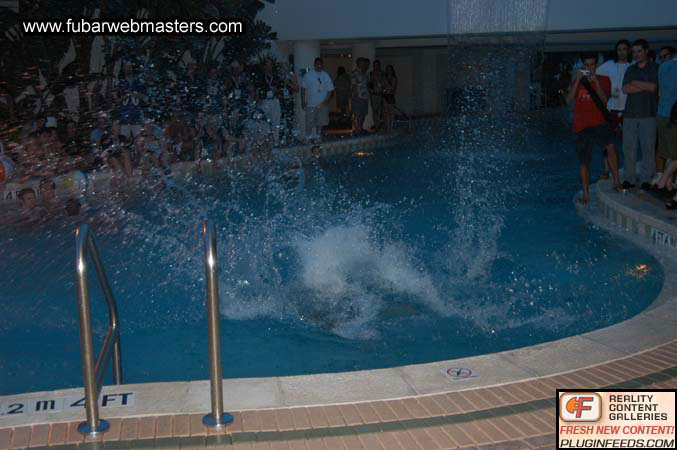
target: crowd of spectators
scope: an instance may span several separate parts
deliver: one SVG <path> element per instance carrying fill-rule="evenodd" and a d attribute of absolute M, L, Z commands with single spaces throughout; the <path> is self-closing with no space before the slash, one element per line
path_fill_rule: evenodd
<path fill-rule="evenodd" d="M 15 141 L 16 145 L 5 145 L 5 155 L 13 160 L 16 168 L 14 181 L 23 182 L 29 179 L 51 177 L 73 170 L 91 170 L 109 166 L 117 175 L 130 176 L 135 168 L 146 171 L 156 168 L 166 168 L 176 161 L 216 160 L 242 154 L 262 158 L 269 157 L 271 147 L 290 142 L 294 94 L 298 89 L 298 83 L 292 72 L 283 65 L 274 70 L 272 60 L 245 72 L 238 61 L 233 61 L 224 74 L 212 66 L 201 75 L 196 64 L 189 64 L 184 77 L 171 87 L 171 101 L 163 112 L 152 106 L 158 88 L 137 72 L 131 62 L 124 62 L 122 76 L 114 83 L 110 94 L 112 107 L 108 110 L 100 109 L 93 113 L 43 115 L 27 121 L 15 137 L 5 138 L 5 142 Z"/>
<path fill-rule="evenodd" d="M 0 136 L 0 184 L 29 182 L 40 189 L 27 187 L 18 193 L 24 209 L 33 209 L 36 197 L 43 202 L 49 202 L 48 187 L 53 185 L 55 177 L 76 171 L 111 170 L 113 183 L 133 179 L 143 181 L 150 174 L 167 174 L 175 162 L 200 161 L 227 164 L 235 157 L 251 162 L 270 159 L 274 147 L 293 145 L 300 142 L 317 143 L 321 140 L 321 129 L 328 124 L 328 105 L 336 91 L 337 107 L 344 114 L 355 114 L 355 134 L 364 134 L 363 123 L 371 101 L 376 129 L 392 130 L 392 118 L 397 81 L 392 65 L 383 73 L 377 60 L 368 74 L 369 60 L 360 58 L 351 78 L 342 67 L 334 80 L 324 71 L 322 58 L 316 58 L 314 68 L 297 76 L 290 65 L 269 60 L 247 68 L 235 59 L 223 69 L 216 66 L 201 67 L 195 62 L 188 63 L 177 81 L 167 86 L 156 80 L 146 66 L 122 60 L 119 78 L 108 80 L 109 89 L 99 91 L 86 102 L 78 102 L 77 97 L 87 83 L 71 81 L 64 93 L 65 103 L 59 107 L 48 108 L 22 121 L 20 126 Z M 295 131 L 295 98 L 300 98 L 305 120 L 305 141 L 300 141 Z"/>
<path fill-rule="evenodd" d="M 174 162 L 207 160 L 226 164 L 235 156 L 243 156 L 246 161 L 271 158 L 273 146 L 292 144 L 293 97 L 299 89 L 299 82 L 287 65 L 267 61 L 257 66 L 245 68 L 237 61 L 232 61 L 224 72 L 215 67 L 208 67 L 202 72 L 196 63 L 187 64 L 184 76 L 171 86 L 160 86 L 139 67 L 128 61 L 124 61 L 119 79 L 112 81 L 106 98 L 98 98 L 98 108 L 79 107 L 48 110 L 23 121 L 22 125 L 4 133 L 0 138 L 0 185 L 30 183 L 31 187 L 20 190 L 17 196 L 23 209 L 33 210 L 38 192 L 41 203 L 50 202 L 49 186 L 53 185 L 56 177 L 76 171 L 110 170 L 114 181 L 133 178 L 142 181 L 150 174 L 167 174 Z"/>
<path fill-rule="evenodd" d="M 599 65 L 595 54 L 581 54 L 582 66 L 574 75 L 567 97 L 567 103 L 575 103 L 574 116 L 574 133 L 584 195 L 579 200 L 584 203 L 589 203 L 589 167 L 592 157 L 592 146 L 597 145 L 603 150 L 605 170 L 601 178 L 609 178 L 609 171 L 613 174 L 614 189 L 620 192 L 638 187 L 669 198 L 665 208 L 677 209 L 677 125 L 677 61 L 674 47 L 665 46 L 660 49 L 657 64 L 646 40 L 640 39 L 631 43 L 626 40 L 619 40 L 615 47 L 616 58 Z M 621 179 L 616 149 L 619 142 L 623 153 L 623 175 Z"/>

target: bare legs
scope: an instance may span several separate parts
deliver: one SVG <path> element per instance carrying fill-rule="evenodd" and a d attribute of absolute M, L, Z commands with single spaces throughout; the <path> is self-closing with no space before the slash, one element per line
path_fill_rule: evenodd
<path fill-rule="evenodd" d="M 578 200 L 582 203 L 587 204 L 589 203 L 589 178 L 590 178 L 588 165 L 585 163 L 581 163 L 579 171 L 582 184 L 583 188 L 583 198 Z"/>
<path fill-rule="evenodd" d="M 617 192 L 621 191 L 620 177 L 619 175 L 618 160 L 616 150 L 614 144 L 609 144 L 607 148 L 607 157 L 610 168 L 613 175 L 614 184 L 614 188 Z M 589 168 L 587 163 L 581 163 L 579 167 L 579 172 L 583 189 L 583 197 L 578 200 L 580 203 L 588 204 L 590 200 L 589 192 L 590 176 Z"/>
<path fill-rule="evenodd" d="M 610 144 L 607 148 L 607 157 L 605 161 L 607 160 L 612 172 L 614 183 L 614 187 L 618 192 L 621 188 L 620 178 L 619 174 L 618 159 L 616 150 L 614 144 Z"/>
<path fill-rule="evenodd" d="M 662 176 L 657 184 L 658 189 L 668 188 L 668 190 L 672 190 L 674 187 L 672 183 L 673 178 L 677 169 L 677 160 L 670 160 L 665 169 Z"/>

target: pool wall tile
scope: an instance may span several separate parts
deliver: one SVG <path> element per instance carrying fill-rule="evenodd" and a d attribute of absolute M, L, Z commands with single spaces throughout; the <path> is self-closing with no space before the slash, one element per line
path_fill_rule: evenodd
<path fill-rule="evenodd" d="M 444 411 L 434 399 L 433 396 L 422 396 L 417 399 L 419 403 L 425 410 L 429 416 L 440 416 L 444 415 Z"/>
<path fill-rule="evenodd" d="M 475 391 L 475 394 L 488 404 L 493 408 L 504 406 L 508 404 L 508 402 L 502 399 L 495 394 L 495 392 L 487 388 L 483 388 Z"/>
<path fill-rule="evenodd" d="M 278 428 L 275 411 L 271 409 L 261 410 L 258 412 L 260 423 L 260 427 L 261 431 L 277 431 Z"/>
<path fill-rule="evenodd" d="M 391 400 L 385 402 L 388 407 L 393 411 L 399 421 L 411 419 L 414 417 L 405 406 L 402 400 Z M 346 419 L 346 423 L 349 424 L 348 422 Z"/>
<path fill-rule="evenodd" d="M 311 427 L 314 428 L 328 428 L 328 421 L 321 406 L 315 406 L 313 407 L 307 407 L 306 411 L 310 419 Z"/>
<path fill-rule="evenodd" d="M 396 437 L 395 432 L 382 432 L 378 434 L 378 438 L 380 443 L 384 449 L 389 450 L 391 449 L 396 450 L 406 450 L 400 444 Z M 327 448 L 332 448 L 331 446 Z"/>
<path fill-rule="evenodd" d="M 521 430 L 525 437 L 537 436 L 540 434 L 537 429 L 530 424 L 528 419 L 523 413 L 517 414 L 507 415 L 503 417 L 508 423 L 508 424 Z"/>
<path fill-rule="evenodd" d="M 427 433 L 425 429 L 413 429 L 408 432 L 416 442 L 421 449 L 435 449 L 440 448 L 431 436 Z"/>
<path fill-rule="evenodd" d="M 556 442 L 556 438 L 554 434 L 548 434 L 548 435 L 533 437 L 525 439 L 523 441 L 533 448 L 538 448 L 546 446 L 553 446 Z"/>
<path fill-rule="evenodd" d="M 139 424 L 139 418 L 126 418 L 121 422 L 120 440 L 124 441 L 138 438 Z"/>
<path fill-rule="evenodd" d="M 499 442 L 509 440 L 509 437 L 501 431 L 498 425 L 494 419 L 484 419 L 474 422 L 476 426 L 481 429 L 483 433 L 487 435 L 491 440 L 493 442 Z"/>
<path fill-rule="evenodd" d="M 154 438 L 156 435 L 156 418 L 153 416 L 149 417 L 144 417 L 140 418 L 138 426 L 138 439 L 145 439 Z"/>
<path fill-rule="evenodd" d="M 472 445 L 473 441 L 463 429 L 462 425 L 456 424 L 449 424 L 441 427 L 445 433 L 450 436 L 451 440 L 461 447 L 467 447 Z"/>
<path fill-rule="evenodd" d="M 350 404 L 338 405 L 341 412 L 344 421 L 348 426 L 361 424 L 363 423 L 360 415 L 355 405 Z"/>
<path fill-rule="evenodd" d="M 292 440 L 288 442 L 290 450 L 307 450 L 307 448 L 304 441 L 302 440 Z"/>
<path fill-rule="evenodd" d="M 276 420 L 277 424 L 280 431 L 286 431 L 294 429 L 294 424 L 291 410 L 288 408 L 283 408 L 275 410 Z"/>
<path fill-rule="evenodd" d="M 583 369 L 579 374 L 585 378 L 592 387 L 597 388 L 601 388 L 610 384 L 609 380 L 603 378 L 597 373 L 591 369 Z M 553 396 L 555 395 L 555 391 L 552 389 Z"/>
<path fill-rule="evenodd" d="M 184 414 L 180 415 L 173 416 L 172 431 L 172 436 L 177 437 L 182 437 L 189 436 L 190 430 L 189 415 Z M 124 427 L 124 421 L 123 424 Z"/>
<path fill-rule="evenodd" d="M 474 443 L 479 445 L 491 443 L 492 442 L 491 438 L 480 429 L 475 423 L 471 422 L 466 422 L 461 425 L 463 430 Z"/>
<path fill-rule="evenodd" d="M 401 447 L 405 449 L 415 449 L 419 448 L 417 443 L 411 435 L 410 433 L 403 429 L 403 430 L 394 432 L 394 435 L 400 444 Z"/>
<path fill-rule="evenodd" d="M 120 439 L 120 434 L 122 423 L 122 419 L 118 418 L 108 419 L 109 428 L 103 435 L 103 441 L 115 441 Z"/>
<path fill-rule="evenodd" d="M 528 412 L 524 414 L 531 419 L 530 424 L 534 426 L 541 433 L 547 433 L 552 431 L 555 424 L 554 420 L 549 420 L 540 412 Z"/>
<path fill-rule="evenodd" d="M 624 380 L 625 378 L 606 371 L 601 367 L 593 367 L 588 369 L 590 371 L 597 377 L 602 379 L 607 380 L 608 384 L 614 384 Z"/>
<path fill-rule="evenodd" d="M 550 397 L 554 398 L 556 394 L 555 389 L 547 384 L 541 379 L 533 379 L 529 381 L 529 385 L 534 389 L 540 394 L 540 398 L 550 398 Z"/>
<path fill-rule="evenodd" d="M 468 399 L 463 396 L 460 392 L 453 392 L 446 395 L 450 402 L 457 406 L 462 413 L 472 412 L 477 409 L 472 404 Z"/>
<path fill-rule="evenodd" d="M 671 354 L 662 349 L 656 349 L 658 350 L 654 350 L 654 354 L 662 359 L 666 361 L 670 361 L 673 365 L 677 365 L 677 356 Z"/>
<path fill-rule="evenodd" d="M 502 417 L 497 417 L 492 422 L 499 430 L 511 440 L 515 440 L 522 439 L 524 436 L 518 428 L 512 426 Z"/>
<path fill-rule="evenodd" d="M 172 416 L 168 415 L 158 416 L 156 420 L 156 429 L 155 433 L 156 437 L 170 437 L 172 434 Z"/>
<path fill-rule="evenodd" d="M 464 398 L 477 410 L 481 410 L 485 409 L 490 408 L 491 405 L 485 400 L 481 397 L 477 395 L 474 391 L 463 391 L 458 393 Z"/>
<path fill-rule="evenodd" d="M 70 444 L 83 442 L 84 436 L 77 430 L 79 423 L 77 422 L 70 422 L 68 425 L 68 430 L 66 438 L 66 444 Z"/>
<path fill-rule="evenodd" d="M 56 445 L 65 444 L 68 431 L 68 423 L 57 423 L 51 425 L 50 428 L 49 441 L 49 445 Z"/>
<path fill-rule="evenodd" d="M 258 415 L 256 411 L 249 410 L 241 412 L 242 420 L 242 430 L 245 432 L 252 432 L 259 431 L 260 429 Z"/>
<path fill-rule="evenodd" d="M 324 414 L 326 418 L 329 427 L 342 427 L 346 425 L 340 410 L 338 406 L 332 405 L 328 405 L 323 407 Z"/>
<path fill-rule="evenodd" d="M 289 450 L 289 445 L 287 442 L 281 441 L 274 441 L 276 442 L 271 442 L 270 445 L 271 450 Z"/>
<path fill-rule="evenodd" d="M 44 446 L 48 444 L 50 426 L 46 424 L 40 424 L 32 427 L 30 438 L 29 446 L 31 447 Z"/>
<path fill-rule="evenodd" d="M 12 435 L 12 439 L 10 449 L 19 449 L 27 447 L 29 444 L 32 427 L 28 426 L 15 428 Z"/>
<path fill-rule="evenodd" d="M 443 394 L 439 394 L 430 397 L 432 401 L 434 401 L 440 408 L 443 412 L 444 415 L 450 415 L 458 413 L 460 411 L 458 407 L 453 403 L 449 400 L 447 396 Z M 380 411 L 378 415 L 381 415 Z"/>
<path fill-rule="evenodd" d="M 251 443 L 239 443 L 235 444 L 231 447 L 227 447 L 230 450 L 230 448 L 232 448 L 232 450 L 252 450 L 253 448 L 253 444 Z"/>
<path fill-rule="evenodd" d="M 310 438 L 305 440 L 305 444 L 308 450 L 328 450 L 323 441 L 321 438 Z"/>
<path fill-rule="evenodd" d="M 406 398 L 402 400 L 404 405 L 414 418 L 426 418 L 431 416 L 422 405 L 418 402 L 416 398 Z"/>
<path fill-rule="evenodd" d="M 3 450 L 10 448 L 12 437 L 13 429 L 9 428 L 4 428 L 6 429 L 0 429 L 0 449 Z"/>
<path fill-rule="evenodd" d="M 610 371 L 619 376 L 634 377 L 640 377 L 649 373 L 654 372 L 651 370 L 647 370 L 646 367 L 642 367 L 639 365 L 630 365 L 625 363 L 625 361 L 622 363 L 614 362 L 605 364 L 605 370 Z M 584 378 L 581 374 L 580 376 Z"/>
<path fill-rule="evenodd" d="M 669 360 L 665 360 L 658 357 L 652 352 L 647 352 L 639 356 L 640 362 L 647 364 L 651 364 L 658 368 L 665 369 L 672 367 L 674 365 L 673 361 Z"/>
<path fill-rule="evenodd" d="M 362 402 L 360 403 L 356 403 L 356 407 L 361 418 L 363 423 L 368 424 L 379 423 L 381 420 L 375 410 L 372 406 L 371 402 Z"/>
<path fill-rule="evenodd" d="M 559 386 L 554 378 L 555 377 L 544 377 L 537 379 L 554 395 L 555 391 L 559 388 Z"/>
<path fill-rule="evenodd" d="M 529 381 L 525 381 L 511 385 L 511 388 L 524 393 L 524 397 L 522 398 L 528 401 L 536 400 L 541 399 L 546 397 L 545 395 L 536 389 L 531 386 Z"/>

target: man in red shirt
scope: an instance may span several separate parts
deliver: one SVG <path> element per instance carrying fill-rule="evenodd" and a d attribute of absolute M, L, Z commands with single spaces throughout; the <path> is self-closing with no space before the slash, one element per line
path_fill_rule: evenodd
<path fill-rule="evenodd" d="M 603 112 L 582 80 L 586 79 L 590 87 L 605 106 L 611 91 L 611 82 L 608 77 L 596 75 L 597 63 L 597 57 L 593 54 L 583 54 L 581 58 L 584 67 L 578 71 L 566 98 L 568 104 L 575 100 L 574 121 L 573 128 L 576 145 L 576 150 L 580 165 L 580 175 L 583 187 L 583 197 L 577 201 L 587 204 L 589 200 L 589 167 L 592 157 L 592 146 L 597 145 L 603 149 L 607 149 L 609 163 L 611 167 L 616 191 L 622 191 L 619 178 L 617 154 L 614 143 L 614 133 Z"/>

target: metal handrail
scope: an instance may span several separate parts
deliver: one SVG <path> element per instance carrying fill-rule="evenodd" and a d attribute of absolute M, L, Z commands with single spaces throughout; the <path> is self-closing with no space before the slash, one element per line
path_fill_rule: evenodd
<path fill-rule="evenodd" d="M 102 385 L 104 373 L 111 358 L 113 359 L 113 380 L 115 384 L 122 384 L 122 371 L 119 324 L 117 306 L 114 298 L 98 252 L 94 238 L 87 224 L 82 224 L 76 231 L 76 271 L 81 353 L 85 394 L 85 401 L 87 421 L 79 424 L 78 429 L 80 433 L 92 435 L 104 432 L 109 428 L 108 422 L 99 418 L 98 400 Z M 89 297 L 87 253 L 91 258 L 108 307 L 109 319 L 109 329 L 101 351 L 94 364 L 94 353 L 92 333 L 90 295 Z"/>
<path fill-rule="evenodd" d="M 219 303 L 216 240 L 216 235 L 213 223 L 207 219 L 203 226 L 205 245 L 205 273 L 207 292 L 209 347 L 210 377 L 211 412 L 203 417 L 203 424 L 210 427 L 221 427 L 233 421 L 233 415 L 224 412 L 223 401 L 222 370 Z"/>

